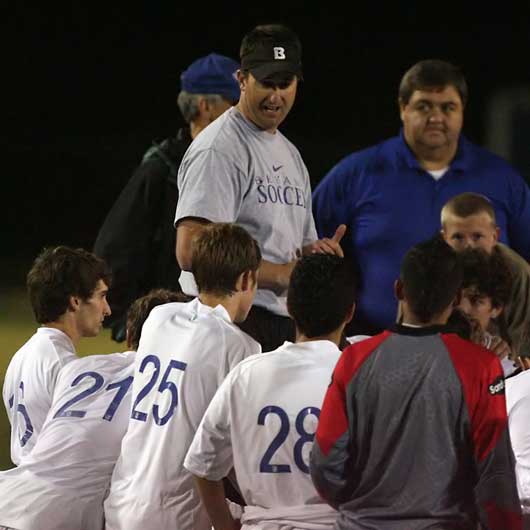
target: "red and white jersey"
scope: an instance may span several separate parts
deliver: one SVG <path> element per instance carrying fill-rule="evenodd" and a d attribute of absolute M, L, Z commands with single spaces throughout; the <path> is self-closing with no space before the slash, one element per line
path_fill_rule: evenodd
<path fill-rule="evenodd" d="M 103 523 L 103 500 L 108 489 L 113 468 L 120 452 L 121 441 L 126 430 L 129 417 L 134 366 L 134 352 L 91 356 L 71 362 L 60 371 L 55 388 L 52 405 L 34 449 L 16 468 L 0 473 L 0 525 L 11 527 L 21 530 L 71 530 L 75 529 L 92 530 L 101 530 Z"/>
<path fill-rule="evenodd" d="M 312 483 L 309 473 L 309 458 L 324 396 L 340 353 L 336 345 L 329 341 L 320 340 L 294 344 L 287 342 L 275 351 L 252 357 L 239 364 L 227 377 L 209 406 L 186 457 L 184 466 L 194 474 L 210 480 L 221 480 L 233 466 L 243 496 L 247 504 L 243 518 L 250 525 L 264 521 L 271 525 L 274 521 L 304 529 L 302 515 L 314 509 L 313 517 L 324 518 L 331 528 L 337 513 L 321 500 Z"/>
<path fill-rule="evenodd" d="M 3 398 L 9 420 L 11 424 L 11 460 L 17 465 L 32 451 L 52 403 L 52 397 L 58 374 L 61 368 L 77 358 L 74 345 L 68 336 L 58 329 L 42 327 L 17 351 L 11 360 L 6 373 L 3 389 Z"/>
<path fill-rule="evenodd" d="M 526 371 L 514 376 L 506 379 L 506 401 L 508 413 L 509 430 L 513 449 L 516 460 L 516 472 L 518 492 L 521 502 L 523 513 L 530 515 L 530 371 Z"/>
<path fill-rule="evenodd" d="M 135 364 L 132 410 L 127 432 L 123 440 L 121 453 L 113 474 L 110 493 L 105 503 L 106 529 L 199 530 L 211 527 L 194 488 L 192 475 L 183 468 L 183 461 L 194 434 L 211 399 L 229 371 L 244 358 L 261 351 L 260 345 L 234 325 L 224 307 L 210 308 L 196 299 L 188 303 L 172 303 L 154 308 L 144 325 Z"/>

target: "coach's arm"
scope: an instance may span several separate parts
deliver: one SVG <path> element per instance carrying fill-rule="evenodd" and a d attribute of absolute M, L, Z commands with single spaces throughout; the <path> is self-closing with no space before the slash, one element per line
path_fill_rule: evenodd
<path fill-rule="evenodd" d="M 185 271 L 191 271 L 193 250 L 193 240 L 210 221 L 202 218 L 192 218 L 188 217 L 179 221 L 177 225 L 176 250 L 176 259 L 181 269 Z M 259 288 L 282 292 L 287 289 L 292 271 L 298 258 L 283 264 L 278 264 L 262 259 L 259 271 L 258 282 Z M 323 238 L 303 248 L 303 254 L 321 253 L 334 254 L 343 257 L 343 253 L 339 243 L 346 230 L 346 225 L 340 225 L 332 238 Z"/>
<path fill-rule="evenodd" d="M 198 218 L 184 218 L 178 222 L 177 228 L 176 247 L 176 259 L 181 269 L 187 271 L 191 271 L 193 250 L 193 240 L 203 229 L 210 221 Z M 287 288 L 291 273 L 297 260 L 295 259 L 290 262 L 283 264 L 276 264 L 266 260 L 262 260 L 259 270 L 258 280 L 258 284 L 260 288 L 283 291 Z"/>

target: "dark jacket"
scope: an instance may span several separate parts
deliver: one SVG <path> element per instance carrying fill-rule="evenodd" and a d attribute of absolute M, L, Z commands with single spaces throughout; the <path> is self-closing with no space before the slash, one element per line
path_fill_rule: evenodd
<path fill-rule="evenodd" d="M 159 144 L 155 143 L 145 154 L 140 164 L 110 210 L 100 230 L 95 243 L 94 252 L 106 260 L 112 269 L 113 281 L 108 298 L 113 313 L 105 322 L 105 326 L 112 328 L 112 337 L 119 342 L 125 338 L 125 321 L 127 309 L 134 300 L 156 287 L 180 290 L 178 280 L 180 272 L 175 255 L 176 232 L 173 225 L 178 195 L 176 175 L 182 158 L 191 141 L 189 129 L 179 129 L 176 138 L 168 138 Z"/>

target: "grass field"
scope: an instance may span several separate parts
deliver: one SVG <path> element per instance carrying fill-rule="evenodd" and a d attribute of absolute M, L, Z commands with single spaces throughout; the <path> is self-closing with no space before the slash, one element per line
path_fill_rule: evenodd
<path fill-rule="evenodd" d="M 5 372 L 12 356 L 28 339 L 35 332 L 37 325 L 33 318 L 32 311 L 23 288 L 13 288 L 0 293 L 0 380 L 3 386 Z M 92 354 L 102 354 L 125 350 L 124 343 L 118 344 L 110 339 L 110 330 L 104 330 L 97 338 L 82 339 L 77 349 L 77 353 L 81 356 Z M 0 469 L 7 469 L 13 466 L 10 457 L 9 441 L 10 437 L 10 428 L 3 402 L 0 406 Z"/>

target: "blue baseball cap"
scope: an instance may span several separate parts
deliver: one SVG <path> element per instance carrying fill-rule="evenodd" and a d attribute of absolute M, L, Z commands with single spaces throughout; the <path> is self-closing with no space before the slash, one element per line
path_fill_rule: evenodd
<path fill-rule="evenodd" d="M 204 57 L 198 59 L 191 64 L 181 75 L 181 89 L 190 93 L 203 94 L 218 94 L 236 103 L 240 97 L 240 93 L 239 84 L 236 77 L 236 72 L 239 68 L 239 64 L 231 58 L 214 53 L 212 53 Z"/>

